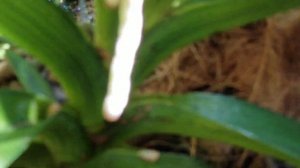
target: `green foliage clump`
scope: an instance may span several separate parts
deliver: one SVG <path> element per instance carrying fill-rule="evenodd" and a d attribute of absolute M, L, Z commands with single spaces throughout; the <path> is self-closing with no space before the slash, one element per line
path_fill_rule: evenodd
<path fill-rule="evenodd" d="M 110 7 L 105 0 L 94 0 L 95 11 L 94 40 L 93 45 L 88 41 L 69 14 L 47 0 L 21 0 L 17 1 L 7 0 L 2 0 L 0 7 L 0 34 L 5 38 L 22 49 L 45 65 L 57 78 L 67 95 L 67 101 L 56 109 L 50 108 L 58 104 L 54 97 L 49 84 L 30 63 L 12 51 L 7 52 L 7 57 L 24 89 L 20 91 L 0 89 L 0 167 L 22 167 L 26 168 L 49 167 L 101 167 L 105 168 L 142 167 L 208 167 L 199 160 L 178 154 L 139 150 L 134 148 L 127 143 L 130 139 L 143 135 L 156 133 L 171 134 L 221 141 L 239 146 L 284 160 L 292 165 L 300 167 L 300 124 L 296 121 L 284 117 L 254 105 L 231 97 L 198 92 L 178 95 L 142 95 L 136 91 L 138 86 L 152 73 L 154 69 L 174 51 L 184 46 L 208 36 L 217 31 L 222 31 L 267 17 L 277 12 L 300 6 L 300 1 L 296 0 L 213 0 L 209 1 L 197 0 L 145 0 L 144 9 L 144 25 L 143 38 L 139 48 L 132 77 L 133 89 L 130 100 L 121 121 L 113 124 L 105 122 L 102 116 L 102 106 L 108 83 L 108 70 L 110 59 L 113 54 L 121 22 L 122 10 L 127 9 L 121 6 Z"/>

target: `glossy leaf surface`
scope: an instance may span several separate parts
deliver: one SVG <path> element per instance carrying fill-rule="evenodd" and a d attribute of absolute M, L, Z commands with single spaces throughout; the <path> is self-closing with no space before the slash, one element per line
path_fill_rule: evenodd
<path fill-rule="evenodd" d="M 125 120 L 121 126 L 123 128 L 120 132 L 118 127 L 112 132 L 116 141 L 121 142 L 136 136 L 154 133 L 175 134 L 186 136 L 199 137 L 234 144 L 252 150 L 273 156 L 287 161 L 298 166 L 300 165 L 300 148 L 299 144 L 300 140 L 300 123 L 286 118 L 278 114 L 273 113 L 243 101 L 228 97 L 203 93 L 194 93 L 194 94 L 171 96 L 155 96 L 140 98 L 135 101 L 124 116 Z"/>
<path fill-rule="evenodd" d="M 68 96 L 68 102 L 75 110 L 79 111 L 85 125 L 91 130 L 97 129 L 102 122 L 101 107 L 106 88 L 107 80 L 107 73 L 102 64 L 102 62 L 96 52 L 91 46 L 83 37 L 76 25 L 68 15 L 58 7 L 46 0 L 19 0 L 15 1 L 9 0 L 2 0 L 0 7 L 0 34 L 11 41 L 24 49 L 35 57 L 49 68 L 59 80 L 64 88 Z"/>
<path fill-rule="evenodd" d="M 190 157 L 178 154 L 164 153 L 160 153 L 160 156 L 156 159 L 158 160 L 152 160 L 151 162 L 151 156 L 143 156 L 141 155 L 141 151 L 137 151 L 125 149 L 112 149 L 108 151 L 107 151 L 93 159 L 83 168 L 103 168 L 101 167 L 110 168 L 165 168 L 208 168 L 207 166 L 202 163 L 198 160 L 191 158 Z M 149 160 L 147 160 L 147 157 L 149 157 Z"/>

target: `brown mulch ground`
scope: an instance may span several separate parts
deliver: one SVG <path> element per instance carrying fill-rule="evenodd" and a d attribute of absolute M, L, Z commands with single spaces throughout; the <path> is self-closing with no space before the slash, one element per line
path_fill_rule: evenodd
<path fill-rule="evenodd" d="M 249 101 L 271 109 L 291 117 L 300 119 L 300 107 L 297 102 L 300 102 L 300 11 L 295 10 L 286 14 L 278 15 L 269 19 L 228 31 L 224 33 L 218 33 L 210 38 L 193 44 L 173 54 L 172 58 L 163 63 L 142 87 L 143 91 L 148 93 L 155 92 L 176 93 L 202 90 L 234 95 Z"/>
<path fill-rule="evenodd" d="M 233 95 L 248 101 L 267 108 L 273 111 L 298 120 L 300 121 L 300 10 L 294 10 L 284 14 L 280 14 L 267 19 L 222 33 L 218 33 L 209 38 L 186 47 L 179 51 L 175 52 L 171 58 L 164 62 L 146 82 L 141 89 L 144 93 L 179 93 L 195 91 L 205 91 L 221 93 L 228 95 Z M 152 136 L 138 145 L 153 148 L 172 150 L 178 151 L 178 146 L 181 146 L 181 152 L 203 158 L 215 166 L 221 168 L 286 168 L 288 166 L 267 156 L 262 156 L 252 152 L 228 145 L 189 138 L 181 139 L 181 142 L 174 143 L 170 143 L 170 137 L 156 136 Z"/>

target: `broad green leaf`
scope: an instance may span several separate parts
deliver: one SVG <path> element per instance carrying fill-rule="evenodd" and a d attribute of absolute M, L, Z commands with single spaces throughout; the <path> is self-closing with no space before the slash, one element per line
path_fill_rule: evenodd
<path fill-rule="evenodd" d="M 205 1 L 201 0 L 196 0 L 190 5 L 184 5 L 178 9 L 178 12 L 174 11 L 175 15 L 165 19 L 150 30 L 145 34 L 144 39 L 140 47 L 138 56 L 136 61 L 135 70 L 133 76 L 133 82 L 135 86 L 141 84 L 152 72 L 158 64 L 169 56 L 176 50 L 186 45 L 206 37 L 217 31 L 223 31 L 233 27 L 238 26 L 264 18 L 275 13 L 300 6 L 300 0 L 218 0 Z"/>
<path fill-rule="evenodd" d="M 38 123 L 38 118 L 39 102 L 32 96 L 26 93 L 6 90 L 0 90 L 0 167 L 6 167 L 18 158 L 28 147 L 32 139 L 39 133 L 39 140 L 47 146 L 57 162 L 63 162 L 80 161 L 88 155 L 90 151 L 90 145 L 82 127 L 79 125 L 77 120 L 65 113 L 61 112 L 49 119 Z"/>
<path fill-rule="evenodd" d="M 37 103 L 31 95 L 25 93 L 14 91 L 4 90 L 0 90 L 0 167 L 6 168 L 26 150 L 35 134 L 41 129 L 41 125 L 33 126 L 37 121 L 38 113 Z"/>
<path fill-rule="evenodd" d="M 41 128 L 38 127 L 34 128 L 30 128 L 32 129 L 24 128 L 20 130 L 16 131 L 15 131 L 10 134 L 6 135 L 4 135 L 0 133 L 0 136 L 4 136 L 0 138 L 0 166 L 1 168 L 5 168 L 7 167 L 15 161 L 28 147 L 32 139 L 37 133 L 39 129 Z"/>
<path fill-rule="evenodd" d="M 130 123 L 121 125 L 111 132 L 115 136 L 116 144 L 137 136 L 154 133 L 177 134 L 187 136 L 199 137 L 212 140 L 220 141 L 244 147 L 248 149 L 266 154 L 285 160 L 294 165 L 300 166 L 300 123 L 277 114 L 268 111 L 264 109 L 240 100 L 234 98 L 203 93 L 193 93 L 193 94 L 170 96 L 151 96 L 137 99 L 133 103 L 124 117 L 126 121 L 123 123 Z"/>
<path fill-rule="evenodd" d="M 172 7 L 173 9 L 172 4 L 177 0 L 163 0 L 165 1 L 157 0 L 145 0 L 144 9 L 144 20 L 145 18 L 144 28 L 145 30 L 149 30 L 151 28 L 157 23 L 162 20 L 171 13 Z"/>
<path fill-rule="evenodd" d="M 147 159 L 147 157 L 151 160 L 153 156 L 144 156 L 140 153 L 143 151 L 137 151 L 125 149 L 111 149 L 97 156 L 88 163 L 84 168 L 208 168 L 200 161 L 190 157 L 178 154 L 164 153 L 160 153 L 160 156 L 156 159 L 152 161 Z"/>
<path fill-rule="evenodd" d="M 53 159 L 51 155 L 45 146 L 40 144 L 32 144 L 22 155 L 18 160 L 16 160 L 10 168 L 53 168 L 58 167 Z"/>
<path fill-rule="evenodd" d="M 76 120 L 66 113 L 61 112 L 49 120 L 47 125 L 42 132 L 39 137 L 41 141 L 45 144 L 57 162 L 69 163 L 74 162 L 79 162 L 86 158 L 90 153 L 90 144 L 86 135 L 83 129 L 77 120 Z"/>
<path fill-rule="evenodd" d="M 101 107 L 106 90 L 107 78 L 107 73 L 103 66 L 100 58 L 97 53 L 84 38 L 70 17 L 63 11 L 47 0 L 19 0 L 15 1 L 9 0 L 2 0 L 0 7 L 0 34 L 4 37 L 10 40 L 27 51 L 43 63 L 51 70 L 61 83 L 65 90 L 68 96 L 68 103 L 77 111 L 79 111 L 84 124 L 90 131 L 97 129 L 102 122 Z"/>
<path fill-rule="evenodd" d="M 220 3 L 220 1 L 228 1 L 226 0 L 177 0 L 180 2 L 177 2 L 178 5 L 172 10 L 171 15 L 172 16 L 184 14 L 185 12 L 189 12 L 191 10 L 196 9 L 200 7 L 202 7 L 214 5 L 218 3 Z"/>
<path fill-rule="evenodd" d="M 17 129 L 29 126 L 33 124 L 37 123 L 38 117 L 38 107 L 37 102 L 33 99 L 34 97 L 33 96 L 26 93 L 15 91 L 1 89 L 0 92 L 0 133 L 8 133 L 12 132 Z"/>
<path fill-rule="evenodd" d="M 20 56 L 10 51 L 7 54 L 6 58 L 8 59 L 10 64 L 14 70 L 17 76 L 21 83 L 28 92 L 31 92 L 37 95 L 41 95 L 42 96 L 50 99 L 54 99 L 54 96 L 52 92 L 51 88 L 47 82 L 39 73 L 34 67 L 34 65 L 32 65 Z"/>
<path fill-rule="evenodd" d="M 212 0 L 201 0 L 201 2 L 198 0 L 163 0 L 165 1 L 157 0 L 145 0 L 144 9 L 144 20 L 145 18 L 144 28 L 145 32 L 146 32 L 152 28 L 158 23 L 173 16 L 180 14 L 193 8 L 197 8 L 201 5 L 203 6 L 207 1 L 211 1 L 209 2 L 210 4 Z"/>
<path fill-rule="evenodd" d="M 114 51 L 115 44 L 117 37 L 118 33 L 119 21 L 119 6 L 109 6 L 107 2 L 109 0 L 95 0 L 95 10 L 96 14 L 95 23 L 95 41 L 97 48 L 106 54 L 108 54 L 107 56 L 111 57 L 113 55 Z"/>

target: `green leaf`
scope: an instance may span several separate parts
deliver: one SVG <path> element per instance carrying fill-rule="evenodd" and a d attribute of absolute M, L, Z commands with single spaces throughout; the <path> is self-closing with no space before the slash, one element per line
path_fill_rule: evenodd
<path fill-rule="evenodd" d="M 86 134 L 80 124 L 76 120 L 66 113 L 61 112 L 49 120 L 47 125 L 42 132 L 39 137 L 41 141 L 45 144 L 57 162 L 69 163 L 74 162 L 79 162 L 86 158 L 90 153 L 91 147 Z"/>
<path fill-rule="evenodd" d="M 30 143 L 32 138 L 35 134 L 33 133 L 27 133 L 29 134 L 21 135 L 17 136 L 15 135 L 11 138 L 7 140 L 0 140 L 0 157 L 1 161 L 0 163 L 0 167 L 6 168 L 7 167 L 15 161 L 28 147 Z"/>
<path fill-rule="evenodd" d="M 30 141 L 42 127 L 41 125 L 33 126 L 33 124 L 37 122 L 38 113 L 37 102 L 33 100 L 33 96 L 25 93 L 14 91 L 4 90 L 0 90 L 0 161 L 0 167 L 6 168 L 25 151 L 29 145 Z"/>
<path fill-rule="evenodd" d="M 39 103 L 33 96 L 26 93 L 6 90 L 0 90 L 0 161 L 0 167 L 6 167 L 18 158 L 28 147 L 32 139 L 39 133 L 39 140 L 44 143 L 49 149 L 54 158 L 58 162 L 78 162 L 88 156 L 90 151 L 90 145 L 87 137 L 78 121 L 73 118 L 68 114 L 61 112 L 49 119 L 42 122 L 38 122 L 38 117 Z"/>
<path fill-rule="evenodd" d="M 300 2 L 299 0 L 253 0 L 249 1 L 241 0 L 214 0 L 208 1 L 198 0 L 188 5 L 189 3 L 178 8 L 177 15 L 175 10 L 173 16 L 165 19 L 150 30 L 145 34 L 144 39 L 140 47 L 139 52 L 135 66 L 135 70 L 133 76 L 133 84 L 136 86 L 142 83 L 144 79 L 150 75 L 157 65 L 167 58 L 174 51 L 186 45 L 204 38 L 218 31 L 223 31 L 233 27 L 238 26 L 264 18 L 278 12 L 299 6 Z"/>
<path fill-rule="evenodd" d="M 121 143 L 130 138 L 142 135 L 154 133 L 177 134 L 187 136 L 199 137 L 212 140 L 220 141 L 244 147 L 248 149 L 266 154 L 285 160 L 294 165 L 300 166 L 300 124 L 295 121 L 248 103 L 234 98 L 219 95 L 215 95 L 203 93 L 195 93 L 193 94 L 170 96 L 151 96 L 137 99 L 133 103 L 125 115 L 125 122 L 130 124 L 124 124 L 117 127 L 110 133 L 116 136 L 112 138 L 116 140 L 115 144 Z"/>
<path fill-rule="evenodd" d="M 103 68 L 102 62 L 96 51 L 91 46 L 84 38 L 70 17 L 58 7 L 46 0 L 30 0 L 22 1 L 2 0 L 0 7 L 0 34 L 26 50 L 49 68 L 59 80 L 66 91 L 69 104 L 77 111 L 79 111 L 84 124 L 91 130 L 96 130 L 103 121 L 101 113 L 103 99 L 106 91 L 107 79 L 107 70 Z"/>
<path fill-rule="evenodd" d="M 16 160 L 10 168 L 54 168 L 59 166 L 56 166 L 54 161 L 51 155 L 45 146 L 40 144 L 32 144 L 24 153 L 18 160 Z"/>
<path fill-rule="evenodd" d="M 37 102 L 33 99 L 34 97 L 33 96 L 26 93 L 15 91 L 1 89 L 0 92 L 0 133 L 8 133 L 12 132 L 16 129 L 26 127 L 35 123 L 37 123 L 38 117 L 38 113 Z"/>
<path fill-rule="evenodd" d="M 46 80 L 44 79 L 34 67 L 34 66 L 29 63 L 24 59 L 20 56 L 8 50 L 6 58 L 8 59 L 10 64 L 14 70 L 19 80 L 24 87 L 27 91 L 44 97 L 49 98 L 54 100 L 54 96 L 50 87 Z"/>
<path fill-rule="evenodd" d="M 172 8 L 172 4 L 173 4 L 175 0 L 163 0 L 165 1 L 157 0 L 145 0 L 144 9 L 144 20 L 145 18 L 144 28 L 145 30 L 149 30 L 151 28 L 160 21 L 164 19 L 165 17 L 171 13 Z"/>
<path fill-rule="evenodd" d="M 207 168 L 207 166 L 206 166 L 198 160 L 183 155 L 177 154 L 165 153 L 161 153 L 158 159 L 159 160 L 150 161 L 145 158 L 141 155 L 141 151 L 137 151 L 125 149 L 111 149 L 111 150 L 104 152 L 104 153 L 97 156 L 84 167 L 87 168 L 105 168 L 142 168 L 184 168 Z"/>
<path fill-rule="evenodd" d="M 201 3 L 200 0 L 163 0 L 165 1 L 157 0 L 145 0 L 144 9 L 144 31 L 147 32 L 157 24 L 169 18 L 170 17 L 181 14 L 192 9 L 199 8 L 200 4 L 202 6 L 207 2 L 211 3 L 212 0 L 201 0 Z"/>
<path fill-rule="evenodd" d="M 119 21 L 119 6 L 114 7 L 107 4 L 107 0 L 95 0 L 95 11 L 96 15 L 95 20 L 95 41 L 96 45 L 100 50 L 106 54 L 111 57 L 113 55 L 114 51 L 115 44 L 117 37 L 118 33 Z"/>

